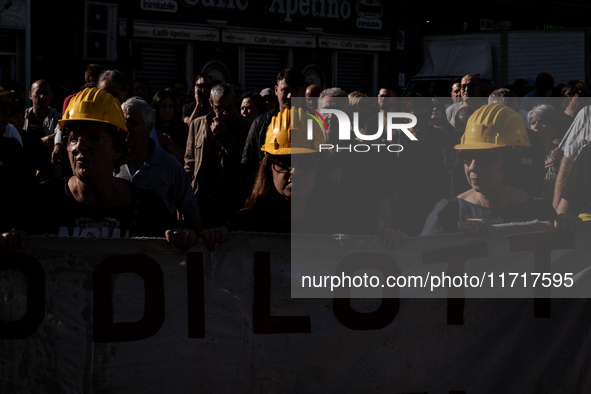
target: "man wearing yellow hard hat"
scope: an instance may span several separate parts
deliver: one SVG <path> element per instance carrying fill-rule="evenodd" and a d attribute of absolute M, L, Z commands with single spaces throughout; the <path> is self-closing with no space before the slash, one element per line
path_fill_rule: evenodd
<path fill-rule="evenodd" d="M 71 100 L 60 123 L 73 172 L 72 176 L 51 180 L 38 185 L 24 206 L 21 219 L 17 224 L 17 231 L 1 234 L 0 244 L 11 250 L 18 250 L 24 246 L 27 234 L 53 234 L 59 237 L 85 237 L 122 238 L 138 236 L 164 236 L 173 247 L 188 248 L 198 237 L 193 230 L 178 227 L 161 198 L 154 191 L 135 188 L 129 181 L 113 177 L 113 172 L 117 172 L 127 153 L 125 140 L 128 132 L 119 101 L 104 90 L 93 88 L 81 92 Z"/>

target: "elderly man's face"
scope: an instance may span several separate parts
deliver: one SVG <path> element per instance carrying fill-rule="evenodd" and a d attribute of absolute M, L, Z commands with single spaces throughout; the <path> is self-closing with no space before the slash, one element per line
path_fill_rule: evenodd
<path fill-rule="evenodd" d="M 40 84 L 34 83 L 31 88 L 29 95 L 29 97 L 32 101 L 33 108 L 36 110 L 48 110 L 49 106 L 52 99 L 52 95 L 50 85 L 47 83 L 42 83 Z"/>
<path fill-rule="evenodd" d="M 463 77 L 461 83 L 461 93 L 462 97 L 481 97 L 480 81 L 479 78 L 467 75 L 468 76 Z"/>
<path fill-rule="evenodd" d="M 131 150 L 135 148 L 144 147 L 148 142 L 150 133 L 153 125 L 146 125 L 139 110 L 129 110 L 124 112 L 125 122 L 128 129 L 128 135 L 126 141 L 127 146 Z"/>
<path fill-rule="evenodd" d="M 212 101 L 210 98 L 210 102 L 217 117 L 227 122 L 233 116 L 235 109 L 235 103 L 233 95 L 229 95 L 224 97 L 215 97 Z"/>
<path fill-rule="evenodd" d="M 78 179 L 91 183 L 98 180 L 113 176 L 113 163 L 120 157 L 121 153 L 119 149 L 113 145 L 113 138 L 110 132 L 100 125 L 87 122 L 91 124 L 78 131 L 71 133 L 68 137 L 67 147 L 70 161 L 73 173 Z"/>

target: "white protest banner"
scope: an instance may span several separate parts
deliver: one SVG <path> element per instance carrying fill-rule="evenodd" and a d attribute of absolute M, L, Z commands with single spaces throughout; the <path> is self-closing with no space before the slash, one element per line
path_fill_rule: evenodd
<path fill-rule="evenodd" d="M 591 389 L 587 355 L 591 349 L 588 328 L 591 321 L 591 303 L 586 299 L 557 299 L 536 301 L 532 299 L 291 299 L 291 236 L 284 235 L 233 234 L 213 253 L 198 245 L 185 252 L 170 248 L 163 240 L 71 240 L 32 238 L 22 253 L 0 253 L 0 393 L 77 393 L 90 392 L 193 393 L 278 392 L 285 393 L 334 392 L 444 393 L 453 392 L 478 393 L 581 393 Z M 496 230 L 490 236 L 477 238 L 458 236 L 411 239 L 400 250 L 384 251 L 385 256 L 421 255 L 445 246 L 480 244 L 501 234 L 541 233 L 538 225 Z M 572 256 L 588 247 L 578 237 L 589 237 L 586 229 L 576 235 L 576 246 L 566 251 Z M 324 236 L 314 240 L 336 249 L 334 237 Z"/>

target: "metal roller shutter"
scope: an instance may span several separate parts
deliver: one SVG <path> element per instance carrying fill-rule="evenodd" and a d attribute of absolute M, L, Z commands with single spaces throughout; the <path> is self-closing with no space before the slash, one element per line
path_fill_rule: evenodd
<path fill-rule="evenodd" d="M 470 34 L 452 35 L 430 36 L 425 36 L 423 39 L 423 43 L 425 54 L 428 50 L 429 44 L 436 41 L 462 41 L 469 40 L 486 41 L 490 43 L 492 52 L 493 68 L 493 82 L 498 86 L 502 86 L 502 66 L 501 62 L 502 56 L 502 46 L 501 33 L 488 33 L 486 34 Z M 509 79 L 510 83 L 512 83 L 513 79 Z"/>
<path fill-rule="evenodd" d="M 185 76 L 185 57 L 186 49 L 184 45 L 157 44 L 140 42 L 137 46 L 136 52 L 140 62 L 135 73 L 135 78 L 144 78 L 149 81 L 151 93 L 154 93 L 162 89 L 171 87 L 173 80 L 179 76 Z"/>
<path fill-rule="evenodd" d="M 572 79 L 585 80 L 585 37 L 580 32 L 516 33 L 508 33 L 508 66 L 509 72 L 508 79 L 509 83 L 520 78 L 530 78 L 535 79 L 539 73 L 546 72 L 553 76 L 555 84 L 567 82 Z"/>
<path fill-rule="evenodd" d="M 267 50 L 259 48 L 245 48 L 245 66 L 244 70 L 245 84 L 245 91 L 252 91 L 255 87 L 266 88 L 275 86 L 277 81 L 277 75 L 283 68 L 287 67 L 287 51 L 275 50 Z"/>
<path fill-rule="evenodd" d="M 373 72 L 373 55 L 367 55 L 356 53 L 338 53 L 336 63 L 336 87 L 340 87 L 349 93 L 355 91 L 359 91 L 371 94 L 372 90 Z"/>

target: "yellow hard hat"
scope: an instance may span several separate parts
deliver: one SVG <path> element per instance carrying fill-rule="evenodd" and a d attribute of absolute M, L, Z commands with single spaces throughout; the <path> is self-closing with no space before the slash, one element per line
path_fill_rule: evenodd
<path fill-rule="evenodd" d="M 128 130 L 125 124 L 125 120 L 119 100 L 106 91 L 98 88 L 92 88 L 84 90 L 71 99 L 66 110 L 62 118 L 59 122 L 59 127 L 62 128 L 69 123 L 81 121 L 92 121 L 106 123 L 115 126 L 119 131 L 127 134 Z"/>
<path fill-rule="evenodd" d="M 278 155 L 313 153 L 319 153 L 320 144 L 324 143 L 324 135 L 320 123 L 324 121 L 319 114 L 312 110 L 292 107 L 293 108 L 284 110 L 273 117 L 267 131 L 265 142 L 261 150 L 269 154 Z M 308 140 L 309 132 L 309 125 L 311 125 L 312 137 Z"/>
<path fill-rule="evenodd" d="M 489 104 L 483 106 L 474 112 L 467 122 L 465 132 L 461 139 L 461 144 L 454 146 L 458 150 L 483 149 L 490 149 L 502 147 L 517 147 L 530 148 L 531 144 L 529 140 L 523 119 L 516 111 L 502 104 Z"/>
<path fill-rule="evenodd" d="M 14 92 L 13 90 L 9 90 L 5 89 L 1 86 L 0 87 L 0 96 L 6 95 L 11 93 L 15 93 Z"/>

